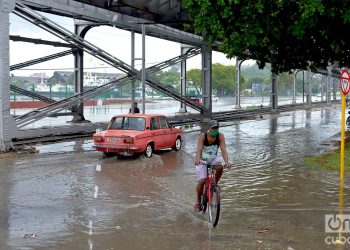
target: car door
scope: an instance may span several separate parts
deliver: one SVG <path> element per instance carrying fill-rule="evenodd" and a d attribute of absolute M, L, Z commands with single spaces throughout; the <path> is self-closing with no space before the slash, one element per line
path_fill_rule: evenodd
<path fill-rule="evenodd" d="M 158 149 L 162 147 L 162 142 L 161 138 L 163 133 L 162 132 L 160 129 L 158 118 L 159 117 L 153 116 L 155 117 L 151 117 L 150 122 L 150 129 L 152 140 L 154 141 L 155 145 L 155 149 Z"/>
<path fill-rule="evenodd" d="M 172 136 L 173 138 L 172 132 L 169 125 L 167 120 L 164 116 L 160 116 L 159 119 L 160 128 L 162 135 L 162 140 L 161 144 L 163 148 L 173 147 L 173 141 Z"/>

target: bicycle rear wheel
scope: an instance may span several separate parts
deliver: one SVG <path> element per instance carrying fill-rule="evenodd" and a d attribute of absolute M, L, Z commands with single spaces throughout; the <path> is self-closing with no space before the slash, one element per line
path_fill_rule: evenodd
<path fill-rule="evenodd" d="M 212 199 L 210 203 L 208 203 L 208 209 L 209 221 L 213 226 L 214 227 L 218 224 L 220 213 L 220 191 L 218 186 L 213 186 L 215 187 L 211 187 L 210 190 L 212 193 Z"/>

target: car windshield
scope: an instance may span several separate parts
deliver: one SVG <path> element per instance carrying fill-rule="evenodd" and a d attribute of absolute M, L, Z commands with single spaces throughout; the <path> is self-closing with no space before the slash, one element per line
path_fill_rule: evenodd
<path fill-rule="evenodd" d="M 145 118 L 139 117 L 113 117 L 107 129 L 110 130 L 136 130 L 141 131 L 145 130 Z"/>

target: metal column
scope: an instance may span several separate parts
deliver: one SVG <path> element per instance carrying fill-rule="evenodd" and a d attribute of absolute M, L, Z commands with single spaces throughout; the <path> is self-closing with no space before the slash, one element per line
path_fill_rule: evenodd
<path fill-rule="evenodd" d="M 336 96 L 337 90 L 338 89 L 337 86 L 339 86 L 338 83 L 338 79 L 334 78 L 333 79 L 333 89 L 332 87 L 333 93 L 333 100 L 336 100 Z"/>
<path fill-rule="evenodd" d="M 296 104 L 296 75 L 298 71 L 294 70 L 293 71 L 293 81 L 292 96 L 292 104 Z"/>
<path fill-rule="evenodd" d="M 9 150 L 9 149 L 13 148 L 11 137 L 11 129 L 13 129 L 14 124 L 11 124 L 12 118 L 10 115 L 10 77 L 9 54 L 9 13 L 11 13 L 14 8 L 14 1 L 10 0 L 0 0 L 0 107 L 1 111 L 0 118 L 0 152 L 4 152 Z"/>
<path fill-rule="evenodd" d="M 77 49 L 74 53 L 74 74 L 75 94 L 83 93 L 84 89 L 84 80 L 84 51 L 81 49 Z M 78 37 L 84 38 L 87 32 L 92 26 L 83 21 L 79 20 L 74 20 L 75 22 L 74 27 L 75 25 L 75 35 L 80 36 Z M 78 123 L 86 121 L 84 115 L 84 107 L 83 102 L 80 102 L 80 103 L 73 107 L 74 116 L 71 122 Z"/>
<path fill-rule="evenodd" d="M 212 110 L 212 102 L 211 98 L 212 94 L 212 50 L 208 46 L 204 46 L 202 49 L 202 69 L 203 99 L 203 104 L 206 109 L 207 109 L 203 114 L 203 118 L 211 118 Z"/>
<path fill-rule="evenodd" d="M 322 75 L 321 82 L 321 101 L 324 101 L 324 82 L 327 78 L 323 76 Z"/>
<path fill-rule="evenodd" d="M 270 101 L 272 109 L 272 110 L 277 111 L 278 103 L 277 85 L 277 75 L 275 73 L 271 73 L 271 96 Z"/>
<path fill-rule="evenodd" d="M 306 78 L 307 78 L 306 95 L 306 104 L 309 109 L 311 106 L 312 101 L 311 94 L 311 71 L 309 70 L 307 70 Z"/>
<path fill-rule="evenodd" d="M 240 101 L 240 67 L 243 61 L 241 61 L 237 59 L 236 60 L 236 90 L 235 107 L 236 109 L 240 109 L 241 108 Z"/>
<path fill-rule="evenodd" d="M 326 93 L 326 99 L 327 105 L 330 105 L 331 103 L 331 89 L 330 85 L 331 87 L 332 75 L 332 67 L 331 65 L 327 67 L 328 74 L 327 78 Z"/>
<path fill-rule="evenodd" d="M 145 26 L 142 22 L 142 73 L 141 77 L 142 81 L 142 113 L 145 114 L 145 84 L 146 80 L 145 63 Z"/>
<path fill-rule="evenodd" d="M 180 84 L 181 82 L 180 93 L 181 95 L 186 96 L 186 87 L 187 89 L 186 80 L 186 60 L 182 60 L 180 63 Z M 185 54 L 187 52 L 188 48 L 188 46 L 181 44 L 181 55 Z M 186 105 L 185 103 L 181 102 L 181 106 L 179 112 L 187 112 Z"/>
<path fill-rule="evenodd" d="M 135 68 L 135 34 L 134 30 L 131 30 L 131 67 L 134 68 Z M 135 103 L 135 81 L 132 81 L 131 84 L 131 113 L 134 113 Z"/>

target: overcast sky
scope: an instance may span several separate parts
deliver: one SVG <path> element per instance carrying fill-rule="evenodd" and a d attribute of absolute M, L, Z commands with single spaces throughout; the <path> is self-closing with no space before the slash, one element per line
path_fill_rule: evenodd
<path fill-rule="evenodd" d="M 113 27 L 103 26 L 92 28 L 87 34 L 85 39 L 123 61 L 130 64 L 131 58 L 131 36 L 130 32 L 121 30 Z M 16 64 L 22 62 L 67 50 L 67 48 L 59 48 L 51 46 L 20 42 L 16 42 L 10 41 L 10 65 Z M 180 55 L 180 44 L 152 37 L 146 36 L 146 67 L 150 66 Z M 15 15 L 11 13 L 10 18 L 10 35 L 18 35 L 23 37 L 38 38 L 45 40 L 56 41 L 62 41 L 55 36 Z M 53 71 L 58 70 L 73 70 L 74 62 L 72 54 L 64 57 L 28 67 L 24 70 L 19 70 L 13 71 L 10 73 L 19 76 L 27 76 L 36 73 L 44 72 L 48 75 L 52 75 Z M 85 53 L 84 65 L 85 71 L 104 72 L 119 72 L 103 62 Z M 53 15 L 45 14 L 49 18 L 72 32 L 74 29 L 74 23 L 73 19 Z M 235 65 L 235 59 L 229 60 L 223 53 L 213 52 L 213 63 L 220 63 L 226 65 Z M 187 69 L 197 68 L 201 68 L 201 56 L 199 55 L 187 60 Z M 141 35 L 135 34 L 135 53 L 136 58 L 141 58 Z M 141 65 L 141 61 L 137 61 L 134 66 L 140 70 Z M 100 67 L 100 69 L 95 68 Z"/>

